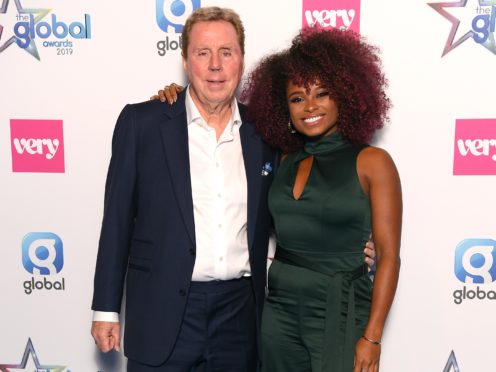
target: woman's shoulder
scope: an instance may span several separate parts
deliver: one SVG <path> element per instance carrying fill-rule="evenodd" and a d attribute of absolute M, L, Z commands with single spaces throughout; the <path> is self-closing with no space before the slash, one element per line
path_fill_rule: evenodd
<path fill-rule="evenodd" d="M 379 161 L 392 160 L 391 156 L 385 149 L 378 147 L 370 145 L 367 145 L 363 147 L 363 148 L 360 152 L 359 156 L 374 161 Z"/>
<path fill-rule="evenodd" d="M 379 147 L 373 146 L 365 146 L 360 152 L 357 161 L 357 166 L 365 171 L 370 171 L 371 174 L 382 170 L 395 169 L 395 165 L 393 160 L 390 154 L 384 149 Z"/>

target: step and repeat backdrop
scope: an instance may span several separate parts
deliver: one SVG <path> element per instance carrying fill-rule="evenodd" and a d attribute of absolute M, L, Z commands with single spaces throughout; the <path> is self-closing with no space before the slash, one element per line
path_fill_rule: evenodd
<path fill-rule="evenodd" d="M 496 362 L 494 344 L 496 297 L 496 106 L 494 102 L 496 54 L 496 1 L 344 0 L 182 0 L 116 1 L 0 0 L 0 334 L 0 371 L 23 371 L 108 372 L 125 370 L 126 360 L 120 353 L 99 354 L 90 335 L 92 283 L 102 213 L 104 182 L 110 154 L 111 136 L 117 115 L 126 103 L 144 101 L 168 82 L 186 83 L 181 64 L 181 32 L 186 17 L 197 7 L 215 5 L 233 8 L 242 16 L 246 29 L 246 71 L 250 70 L 263 55 L 286 47 L 300 28 L 311 25 L 354 29 L 381 48 L 384 67 L 390 82 L 389 93 L 394 104 L 390 122 L 377 136 L 374 143 L 390 151 L 400 171 L 404 193 L 404 218 L 401 278 L 384 337 L 381 372 L 471 372 L 492 371 Z"/>

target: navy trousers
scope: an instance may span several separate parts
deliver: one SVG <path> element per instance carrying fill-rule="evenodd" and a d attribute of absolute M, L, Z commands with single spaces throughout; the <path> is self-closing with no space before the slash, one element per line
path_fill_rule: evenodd
<path fill-rule="evenodd" d="M 227 281 L 192 282 L 188 296 L 188 300 L 179 335 L 172 353 L 165 363 L 159 366 L 148 366 L 128 359 L 128 372 L 256 372 L 259 366 L 257 347 L 256 311 L 253 291 L 250 277 Z"/>

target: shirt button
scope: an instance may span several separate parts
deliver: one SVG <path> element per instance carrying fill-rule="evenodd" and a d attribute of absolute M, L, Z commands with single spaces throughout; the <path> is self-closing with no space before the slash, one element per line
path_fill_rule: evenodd
<path fill-rule="evenodd" d="M 186 295 L 186 291 L 184 289 L 180 289 L 179 292 L 179 293 L 181 296 L 185 296 Z"/>
<path fill-rule="evenodd" d="M 218 228 L 222 228 L 222 224 L 218 224 Z"/>
<path fill-rule="evenodd" d="M 220 165 L 217 161 L 215 165 L 217 166 L 215 167 L 217 167 L 221 166 Z"/>
<path fill-rule="evenodd" d="M 220 256 L 219 261 L 223 261 L 223 257 L 221 257 Z"/>
<path fill-rule="evenodd" d="M 221 198 L 223 196 L 219 193 L 217 194 L 218 198 Z"/>

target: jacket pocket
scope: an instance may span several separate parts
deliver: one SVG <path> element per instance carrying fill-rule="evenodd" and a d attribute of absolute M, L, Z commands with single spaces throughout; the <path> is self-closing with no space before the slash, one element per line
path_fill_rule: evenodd
<path fill-rule="evenodd" d="M 130 253 L 128 263 L 128 268 L 145 272 L 149 272 L 151 269 L 151 264 L 153 257 L 154 251 L 154 247 L 153 243 L 137 239 L 133 239 L 130 250 Z"/>

